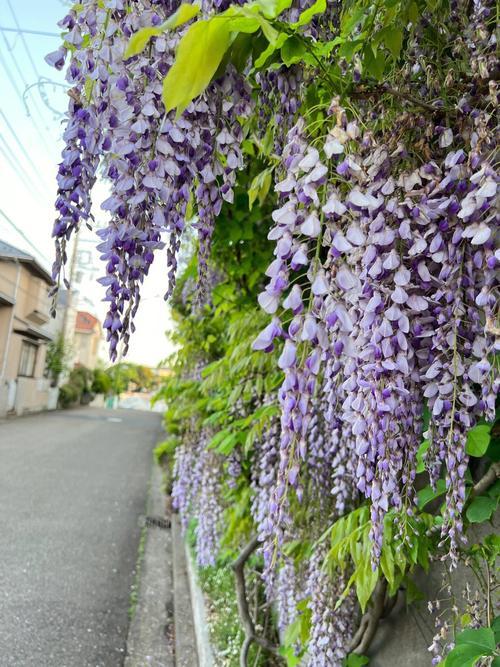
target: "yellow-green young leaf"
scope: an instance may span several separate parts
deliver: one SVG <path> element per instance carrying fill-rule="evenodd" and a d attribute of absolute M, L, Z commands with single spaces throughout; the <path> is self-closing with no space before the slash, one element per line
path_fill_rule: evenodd
<path fill-rule="evenodd" d="M 259 17 L 260 26 L 264 35 L 270 44 L 275 45 L 279 38 L 280 33 L 273 27 L 271 23 L 264 18 L 263 17 Z"/>
<path fill-rule="evenodd" d="M 249 3 L 249 6 L 257 6 L 265 18 L 269 19 L 274 19 L 286 9 L 290 7 L 292 3 L 292 0 L 256 0 L 255 2 Z"/>
<path fill-rule="evenodd" d="M 297 22 L 291 24 L 291 27 L 296 28 L 310 23 L 312 19 L 315 15 L 324 13 L 326 9 L 326 0 L 316 0 L 313 5 L 301 13 Z"/>
<path fill-rule="evenodd" d="M 167 112 L 175 108 L 178 116 L 184 111 L 191 101 L 203 92 L 210 82 L 231 42 L 228 21 L 223 19 L 217 20 L 212 19 L 197 22 L 191 26 L 179 43 L 175 62 L 165 77 L 163 84 L 163 100 Z"/>
<path fill-rule="evenodd" d="M 368 551 L 365 559 L 362 565 L 356 569 L 355 576 L 356 593 L 363 613 L 378 581 L 378 570 L 373 571 L 371 561 L 370 552 Z"/>
<path fill-rule="evenodd" d="M 90 103 L 91 101 L 93 88 L 94 86 L 94 81 L 89 78 L 85 79 L 84 90 L 86 100 Z"/>
<path fill-rule="evenodd" d="M 391 544 L 384 543 L 382 551 L 380 563 L 382 571 L 384 575 L 390 586 L 393 587 L 394 581 L 395 566 L 394 557 Z"/>
<path fill-rule="evenodd" d="M 265 65 L 267 61 L 273 54 L 277 50 L 286 42 L 289 36 L 285 33 L 280 33 L 275 43 L 270 43 L 264 51 L 262 51 L 254 63 L 254 67 L 258 69 L 259 68 Z"/>
<path fill-rule="evenodd" d="M 350 578 L 344 590 L 341 595 L 338 599 L 335 605 L 335 610 L 338 610 L 347 596 L 353 585 L 355 581 L 356 576 L 355 572 Z"/>
<path fill-rule="evenodd" d="M 248 192 L 249 200 L 249 209 L 251 210 L 256 200 L 258 199 L 261 206 L 262 206 L 269 191 L 272 181 L 272 169 L 269 168 L 264 170 L 255 177 L 252 182 Z"/>
<path fill-rule="evenodd" d="M 200 6 L 197 4 L 192 4 L 182 3 L 174 14 L 165 21 L 161 26 L 163 30 L 176 28 L 184 24 L 196 16 L 200 10 Z"/>
<path fill-rule="evenodd" d="M 137 31 L 130 39 L 124 54 L 124 60 L 141 53 L 147 45 L 152 37 L 159 36 L 168 29 L 172 29 L 184 24 L 198 14 L 200 9 L 198 5 L 183 3 L 173 15 L 162 24 L 158 26 L 145 27 Z"/>
<path fill-rule="evenodd" d="M 123 56 L 125 60 L 141 53 L 147 45 L 152 37 L 162 34 L 157 25 L 153 27 L 146 27 L 142 28 L 132 35 Z"/>

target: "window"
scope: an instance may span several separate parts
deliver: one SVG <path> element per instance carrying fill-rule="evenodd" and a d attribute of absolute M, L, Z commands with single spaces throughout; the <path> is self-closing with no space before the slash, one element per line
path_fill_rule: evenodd
<path fill-rule="evenodd" d="M 33 377 L 35 368 L 37 352 L 37 346 L 33 344 L 26 341 L 22 341 L 22 345 L 21 352 L 19 368 L 19 375 L 22 376 Z"/>

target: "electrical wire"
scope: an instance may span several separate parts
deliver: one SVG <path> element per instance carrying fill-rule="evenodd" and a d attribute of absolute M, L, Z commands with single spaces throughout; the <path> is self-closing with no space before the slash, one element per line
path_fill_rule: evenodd
<path fill-rule="evenodd" d="M 36 253 L 35 258 L 37 256 L 41 258 L 50 266 L 53 263 L 42 253 L 40 251 L 25 234 L 11 219 L 0 207 L 0 214 L 7 222 L 25 241 Z"/>
<path fill-rule="evenodd" d="M 26 112 L 26 115 L 30 118 L 34 125 L 38 135 L 44 144 L 46 149 L 50 154 L 51 150 L 45 139 L 44 132 L 48 133 L 46 122 L 35 98 L 32 98 L 34 108 L 41 120 L 42 126 L 41 128 L 34 117 L 31 113 L 25 95 L 29 88 L 22 71 L 13 53 L 13 49 L 10 45 L 4 34 L 2 32 L 2 36 L 8 52 L 20 79 L 23 83 L 24 87 L 24 93 L 21 93 L 7 65 L 0 52 L 0 61 L 7 73 L 12 86 L 13 86 Z"/>
<path fill-rule="evenodd" d="M 39 202 L 44 202 L 43 195 L 45 194 L 40 190 L 38 184 L 34 183 L 34 187 L 37 188 L 36 193 L 33 189 L 29 188 L 27 184 L 31 182 L 32 180 L 22 164 L 19 161 L 2 134 L 0 132 L 0 141 L 4 147 L 0 146 L 0 151 L 7 161 L 22 183 L 26 191 L 35 198 L 35 195 Z"/>
<path fill-rule="evenodd" d="M 42 191 L 45 192 L 47 187 L 47 183 L 44 183 L 42 179 L 38 170 L 36 170 L 31 159 L 24 146 L 16 131 L 12 126 L 2 109 L 0 109 L 0 115 L 3 119 L 7 127 L 14 138 L 20 150 L 26 159 L 33 173 L 38 180 L 42 188 Z"/>
<path fill-rule="evenodd" d="M 11 0 L 6 0 L 15 23 L 24 47 L 34 71 L 37 78 L 40 78 L 40 75 L 38 71 L 35 63 L 32 56 L 18 20 L 17 15 L 12 5 Z"/>
<path fill-rule="evenodd" d="M 12 32 L 18 34 L 24 33 L 25 34 L 30 34 L 34 35 L 52 37 L 50 38 L 62 36 L 58 33 L 54 33 L 43 31 L 35 30 L 20 28 L 14 28 L 10 27 L 0 26 L 0 31 L 5 32 Z"/>

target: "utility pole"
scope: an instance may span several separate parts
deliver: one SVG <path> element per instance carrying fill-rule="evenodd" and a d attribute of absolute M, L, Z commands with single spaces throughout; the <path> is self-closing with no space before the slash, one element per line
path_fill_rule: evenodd
<path fill-rule="evenodd" d="M 73 304 L 73 285 L 75 277 L 77 263 L 77 259 L 79 236 L 79 232 L 78 230 L 74 236 L 70 265 L 69 278 L 69 288 L 67 288 L 66 297 L 66 303 L 64 309 L 62 328 L 61 332 L 65 343 L 69 343 L 70 337 L 73 341 L 73 337 L 68 335 L 68 330 L 69 314 Z"/>

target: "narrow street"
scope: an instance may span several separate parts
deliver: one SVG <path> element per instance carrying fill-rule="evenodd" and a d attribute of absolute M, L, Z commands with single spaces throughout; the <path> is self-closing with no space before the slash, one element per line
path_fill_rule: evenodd
<path fill-rule="evenodd" d="M 145 511 L 148 484 L 152 463 L 152 450 L 160 436 L 161 415 L 152 413 L 122 410 L 111 411 L 90 408 L 25 417 L 0 424 L 0 667 L 117 667 L 123 663 L 129 618 L 128 611 L 141 530 L 140 518 Z"/>

